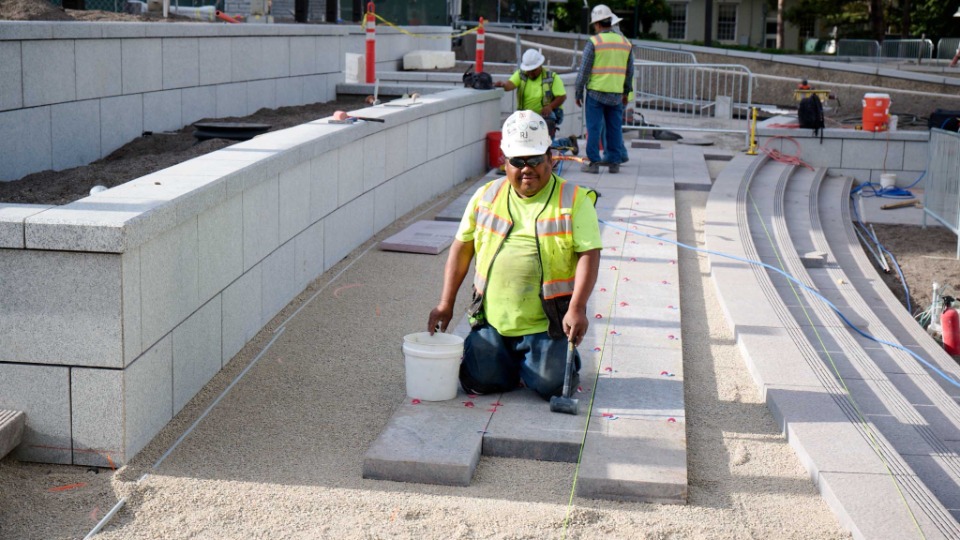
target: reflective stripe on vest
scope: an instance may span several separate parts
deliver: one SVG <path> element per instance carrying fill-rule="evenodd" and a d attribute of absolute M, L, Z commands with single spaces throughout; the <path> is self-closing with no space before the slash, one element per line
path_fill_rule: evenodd
<path fill-rule="evenodd" d="M 573 231 L 572 218 L 573 206 L 581 189 L 554 176 L 556 185 L 549 201 L 536 225 L 537 243 L 539 247 L 543 274 L 542 291 L 544 300 L 573 293 L 577 257 L 573 251 Z M 513 221 L 509 217 L 508 197 L 510 186 L 507 178 L 501 178 L 490 183 L 478 202 L 475 212 L 477 227 L 475 232 L 476 266 L 474 286 L 482 295 L 485 291 L 488 273 L 503 242 L 513 225 Z M 485 225 L 480 225 L 482 219 Z"/>
<path fill-rule="evenodd" d="M 595 52 L 594 61 L 591 71 L 591 76 L 587 85 L 588 89 L 601 92 L 623 94 L 628 62 L 632 46 L 625 38 L 613 32 L 605 32 L 591 37 Z"/>
<path fill-rule="evenodd" d="M 554 73 L 548 70 L 544 70 L 542 74 L 542 89 L 541 106 L 545 106 L 552 102 L 553 98 L 552 90 Z M 523 105 L 523 91 L 517 91 L 517 110 L 521 110 Z M 529 79 L 525 72 L 520 71 L 520 76 L 521 82 L 526 83 Z"/>

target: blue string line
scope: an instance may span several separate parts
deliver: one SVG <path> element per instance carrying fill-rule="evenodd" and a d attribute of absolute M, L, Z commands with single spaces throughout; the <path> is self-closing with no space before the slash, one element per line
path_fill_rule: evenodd
<path fill-rule="evenodd" d="M 717 251 L 692 246 L 660 236 L 655 236 L 622 227 L 601 219 L 599 221 L 606 225 L 625 232 L 642 236 L 658 241 L 664 241 L 685 249 L 727 258 L 741 262 L 762 267 L 782 275 L 821 300 L 829 307 L 852 329 L 864 337 L 881 344 L 886 345 L 905 352 L 917 360 L 953 386 L 960 388 L 960 383 L 909 349 L 901 345 L 878 338 L 865 332 L 852 323 L 832 302 L 815 290 L 807 286 L 782 270 L 760 261 L 756 261 Z"/>

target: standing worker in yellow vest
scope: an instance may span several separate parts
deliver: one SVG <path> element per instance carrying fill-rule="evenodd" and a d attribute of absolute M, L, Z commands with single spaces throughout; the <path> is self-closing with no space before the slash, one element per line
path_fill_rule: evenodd
<path fill-rule="evenodd" d="M 566 99 L 565 86 L 559 75 L 542 67 L 545 60 L 544 55 L 535 49 L 528 49 L 522 56 L 520 67 L 507 81 L 496 81 L 493 86 L 502 87 L 506 92 L 517 90 L 517 110 L 530 110 L 539 114 L 547 122 L 550 136 L 553 141 L 552 147 L 560 149 L 570 149 L 575 156 L 580 152 L 575 135 L 574 137 L 556 139 L 556 129 L 563 121 L 563 111 L 562 106 Z"/>
<path fill-rule="evenodd" d="M 622 134 L 623 110 L 632 91 L 633 69 L 632 45 L 626 38 L 611 29 L 623 19 L 613 14 L 608 6 L 601 4 L 592 9 L 591 24 L 596 34 L 586 43 L 576 84 L 576 104 L 584 108 L 587 127 L 587 156 L 589 162 L 583 164 L 582 171 L 597 174 L 601 162 L 607 164 L 611 173 L 619 172 L 620 164 L 628 160 Z M 601 161 L 599 145 L 603 132 L 605 136 L 604 156 Z"/>
<path fill-rule="evenodd" d="M 477 190 L 468 205 L 448 254 L 440 303 L 429 313 L 428 332 L 446 331 L 452 319 L 456 295 L 468 271 L 472 259 L 476 258 L 472 305 L 468 311 L 473 329 L 465 340 L 459 381 L 466 392 L 479 394 L 503 392 L 526 386 L 546 399 L 562 393 L 568 341 L 579 345 L 589 325 L 585 307 L 597 279 L 601 241 L 595 208 L 596 192 L 568 183 L 552 172 L 551 143 L 544 118 L 527 110 L 515 112 L 503 123 L 501 149 L 507 158 L 506 177 L 489 182 Z M 580 359 L 577 355 L 574 367 L 579 371 Z"/>

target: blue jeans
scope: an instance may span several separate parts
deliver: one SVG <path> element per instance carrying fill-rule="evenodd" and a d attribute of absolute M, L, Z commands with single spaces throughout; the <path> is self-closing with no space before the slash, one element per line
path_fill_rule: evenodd
<path fill-rule="evenodd" d="M 472 330 L 465 340 L 463 360 L 460 367 L 460 381 L 465 390 L 470 390 L 486 394 L 511 391 L 518 388 L 520 381 L 547 400 L 552 396 L 559 396 L 562 392 L 565 372 L 567 345 L 567 339 L 551 339 L 546 332 L 517 337 L 502 337 L 489 323 Z M 580 353 L 576 353 L 574 367 L 577 372 L 580 368 Z"/>
<path fill-rule="evenodd" d="M 623 106 L 620 102 L 615 106 L 604 105 L 587 95 L 585 105 L 586 122 L 588 135 L 586 147 L 587 157 L 590 162 L 602 162 L 614 164 L 622 163 L 626 157 L 626 149 L 623 141 L 622 130 Z M 599 151 L 600 141 L 604 141 L 604 155 L 602 159 Z"/>

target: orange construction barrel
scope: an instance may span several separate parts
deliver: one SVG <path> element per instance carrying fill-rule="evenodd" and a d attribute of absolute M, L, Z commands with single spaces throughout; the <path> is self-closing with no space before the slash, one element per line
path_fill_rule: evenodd
<path fill-rule="evenodd" d="M 886 131 L 889 119 L 889 110 L 891 101 L 889 94 L 875 93 L 866 93 L 863 100 L 862 126 L 864 131 Z"/>
<path fill-rule="evenodd" d="M 488 161 L 488 168 L 501 168 L 505 163 L 505 158 L 500 147 L 502 138 L 502 133 L 499 131 L 495 131 L 486 133 Z"/>

